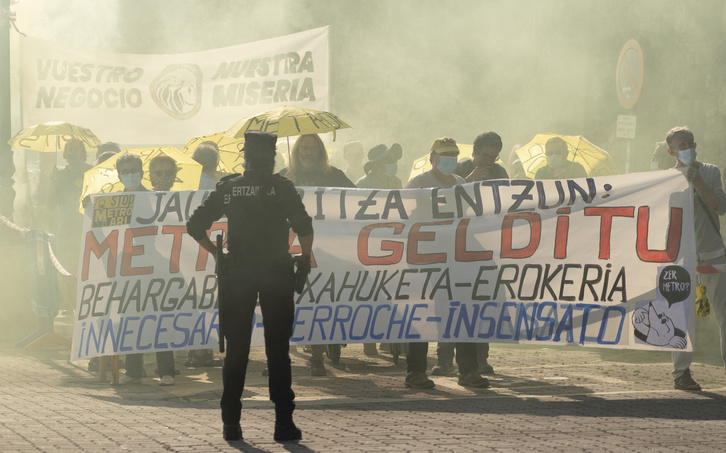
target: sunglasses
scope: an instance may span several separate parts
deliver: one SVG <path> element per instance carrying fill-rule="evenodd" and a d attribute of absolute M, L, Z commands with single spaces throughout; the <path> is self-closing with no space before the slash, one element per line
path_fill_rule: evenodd
<path fill-rule="evenodd" d="M 165 176 L 174 176 L 176 173 L 176 171 L 172 170 L 157 170 L 153 172 L 156 176 L 160 177 Z"/>

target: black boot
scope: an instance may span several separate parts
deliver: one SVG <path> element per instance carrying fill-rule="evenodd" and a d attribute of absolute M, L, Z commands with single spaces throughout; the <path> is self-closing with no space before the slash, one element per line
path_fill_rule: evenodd
<path fill-rule="evenodd" d="M 233 441 L 242 440 L 242 432 L 240 424 L 233 425 L 229 425 L 225 424 L 223 427 L 223 436 L 224 440 L 229 441 Z"/>
<path fill-rule="evenodd" d="M 302 436 L 301 430 L 294 424 L 292 417 L 292 413 L 295 407 L 294 404 L 292 406 L 275 408 L 276 416 L 274 436 L 274 440 L 280 442 L 301 440 Z"/>

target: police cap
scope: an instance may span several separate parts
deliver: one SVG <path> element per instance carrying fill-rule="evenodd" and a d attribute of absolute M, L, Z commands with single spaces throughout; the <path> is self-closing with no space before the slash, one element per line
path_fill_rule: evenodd
<path fill-rule="evenodd" d="M 244 133 L 245 144 L 244 145 L 243 150 L 248 151 L 262 151 L 275 150 L 276 146 L 277 138 L 276 134 L 260 131 L 248 131 Z"/>

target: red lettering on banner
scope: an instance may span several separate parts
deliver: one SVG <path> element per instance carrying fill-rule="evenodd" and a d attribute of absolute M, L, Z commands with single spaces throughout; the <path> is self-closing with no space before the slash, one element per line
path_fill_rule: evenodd
<path fill-rule="evenodd" d="M 467 218 L 461 220 L 457 226 L 455 244 L 455 260 L 459 262 L 486 261 L 492 259 L 493 252 L 488 250 L 473 252 L 466 250 L 466 234 L 468 225 L 471 219 Z"/>
<path fill-rule="evenodd" d="M 504 219 L 502 226 L 502 231 L 501 258 L 527 258 L 532 256 L 538 248 L 541 238 L 541 219 L 539 214 L 528 212 L 526 213 L 517 213 L 507 214 Z M 512 248 L 513 243 L 512 238 L 512 229 L 513 223 L 517 220 L 525 220 L 530 225 L 530 231 L 529 242 L 525 247 L 517 249 Z"/>
<path fill-rule="evenodd" d="M 422 254 L 418 253 L 418 243 L 422 241 L 435 241 L 435 232 L 420 232 L 421 227 L 443 225 L 449 225 L 453 224 L 453 220 L 446 220 L 448 221 L 430 222 L 418 223 L 413 225 L 408 236 L 407 262 L 410 264 L 426 264 L 443 263 L 447 262 L 447 253 L 438 253 Z"/>
<path fill-rule="evenodd" d="M 394 234 L 401 234 L 405 227 L 403 223 L 385 223 L 379 224 L 369 225 L 363 228 L 358 236 L 357 249 L 359 261 L 364 265 L 386 265 L 399 263 L 402 257 L 405 243 L 398 241 L 383 240 L 380 247 L 381 251 L 391 252 L 390 254 L 382 256 L 372 256 L 369 254 L 368 241 L 371 231 L 378 228 L 393 228 Z"/>
<path fill-rule="evenodd" d="M 169 269 L 170 273 L 179 273 L 179 261 L 183 236 L 187 231 L 185 225 L 176 226 L 168 225 L 164 225 L 162 228 L 162 234 L 169 234 L 173 235 L 172 246 L 170 257 Z"/>
<path fill-rule="evenodd" d="M 683 212 L 682 208 L 671 207 L 668 230 L 666 250 L 649 250 L 647 244 L 648 236 L 649 214 L 649 206 L 643 206 L 638 209 L 636 250 L 639 258 L 646 262 L 674 262 L 678 256 L 680 247 L 680 240 L 682 232 L 682 228 Z"/>
<path fill-rule="evenodd" d="M 118 247 L 118 230 L 112 230 L 100 245 L 92 231 L 87 231 L 83 256 L 82 277 L 82 281 L 88 280 L 90 257 L 91 251 L 99 260 L 106 251 L 109 251 L 109 254 L 106 269 L 108 278 L 115 277 L 115 271 L 117 259 Z"/>
<path fill-rule="evenodd" d="M 130 228 L 125 231 L 122 259 L 120 274 L 121 276 L 140 275 L 148 275 L 153 273 L 154 266 L 131 267 L 131 262 L 132 256 L 144 255 L 144 246 L 140 245 L 136 246 L 132 245 L 135 237 L 144 236 L 156 236 L 158 231 L 158 226 L 148 226 L 150 227 Z"/>
<path fill-rule="evenodd" d="M 610 259 L 610 244 L 612 224 L 612 218 L 616 216 L 623 217 L 633 217 L 635 209 L 634 207 L 586 207 L 584 210 L 584 216 L 601 216 L 600 229 L 600 236 L 599 259 Z"/>
<path fill-rule="evenodd" d="M 567 249 L 569 226 L 569 217 L 564 215 L 560 215 L 557 219 L 555 239 L 554 254 L 554 259 L 565 259 L 567 255 Z M 570 214 L 570 208 L 561 208 L 556 211 L 557 214 Z"/>

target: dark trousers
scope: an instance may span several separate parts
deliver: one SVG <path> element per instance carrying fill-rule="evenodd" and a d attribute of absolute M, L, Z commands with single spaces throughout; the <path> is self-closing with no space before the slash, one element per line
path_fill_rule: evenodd
<path fill-rule="evenodd" d="M 464 375 L 477 370 L 476 347 L 476 343 L 455 343 L 455 350 L 456 360 L 459 370 L 459 374 Z M 409 343 L 409 351 L 407 357 L 407 370 L 409 373 L 414 372 L 425 372 L 427 368 L 427 363 L 428 343 Z"/>
<path fill-rule="evenodd" d="M 454 354 L 456 343 L 443 343 L 439 342 L 437 346 L 437 364 L 441 366 L 448 364 L 452 364 L 454 359 Z M 489 355 L 489 343 L 476 343 L 476 349 L 477 363 L 480 365 L 487 363 Z"/>
<path fill-rule="evenodd" d="M 172 351 L 161 351 L 156 353 L 158 372 L 158 376 L 175 376 L 174 356 Z M 126 356 L 125 361 L 126 375 L 133 378 L 141 378 L 143 374 L 143 356 L 142 352 L 137 354 L 130 354 Z"/>
<path fill-rule="evenodd" d="M 240 266 L 232 268 L 226 273 L 226 286 L 223 313 L 224 332 L 226 340 L 226 354 L 223 367 L 223 391 L 220 403 L 223 423 L 230 425 L 239 424 L 242 406 L 241 399 L 243 392 L 250 348 L 254 308 L 259 297 L 264 326 L 264 336 L 268 368 L 269 394 L 278 411 L 292 411 L 294 407 L 294 393 L 291 387 L 291 361 L 289 355 L 289 339 L 292 335 L 294 318 L 293 279 L 292 260 L 288 262 L 273 264 L 257 264 L 253 266 Z"/>

